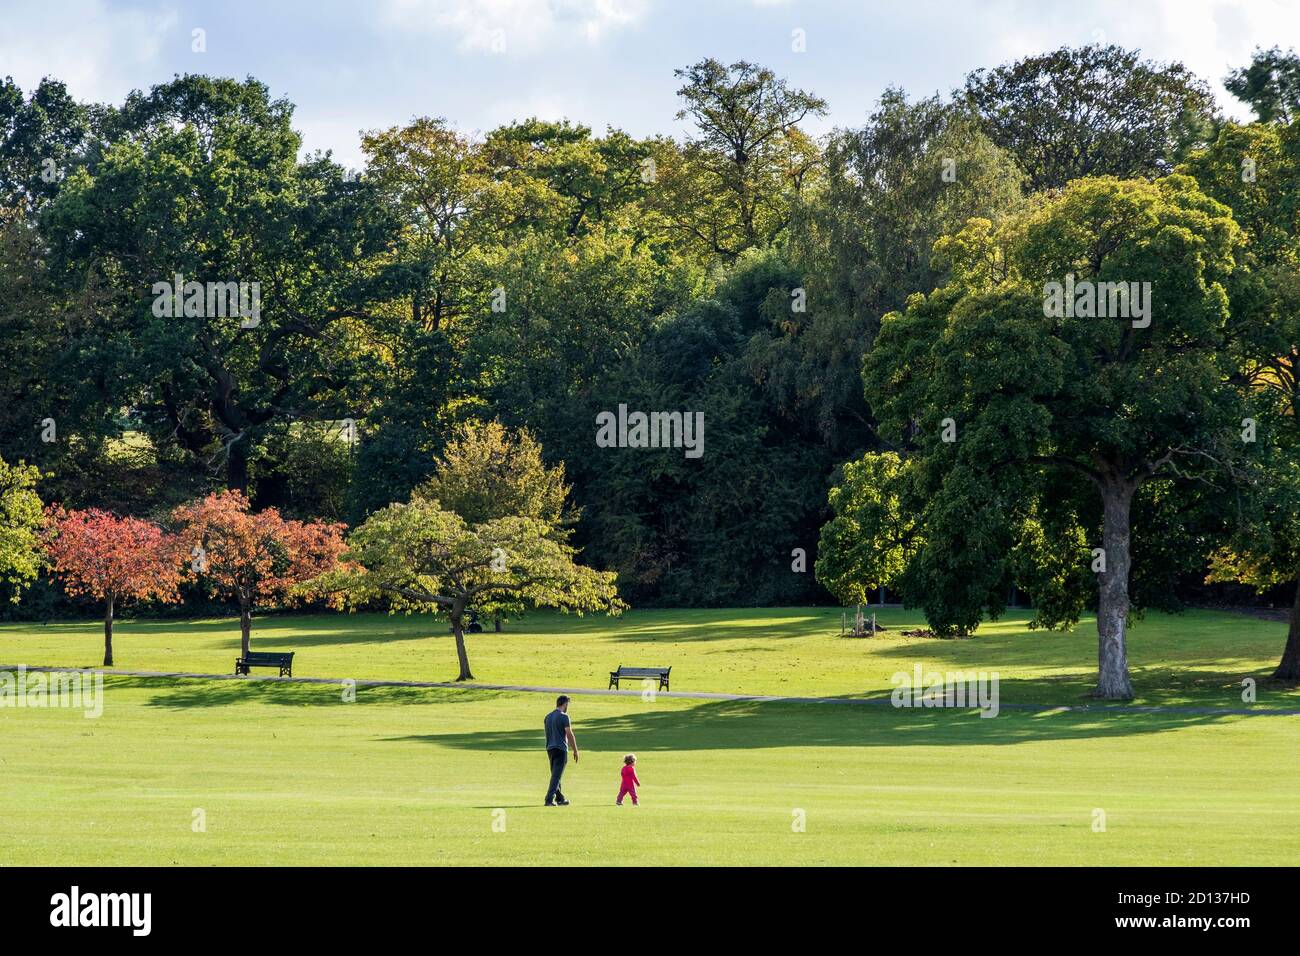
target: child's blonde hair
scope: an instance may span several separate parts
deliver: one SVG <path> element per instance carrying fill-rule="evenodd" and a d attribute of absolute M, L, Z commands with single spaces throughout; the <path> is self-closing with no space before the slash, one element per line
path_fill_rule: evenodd
<path fill-rule="evenodd" d="M 637 759 L 635 754 L 627 754 L 624 758 L 625 765 L 631 765 L 635 764 Z"/>

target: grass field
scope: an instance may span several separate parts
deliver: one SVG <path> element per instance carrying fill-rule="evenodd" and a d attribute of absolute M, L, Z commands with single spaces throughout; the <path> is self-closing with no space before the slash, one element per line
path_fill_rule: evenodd
<path fill-rule="evenodd" d="M 567 809 L 539 807 L 547 776 L 539 723 L 552 702 L 543 695 L 470 689 L 365 688 L 349 703 L 336 686 L 109 677 L 103 717 L 90 721 L 76 710 L 0 708 L 0 864 L 785 864 L 1293 864 L 1300 854 L 1300 718 L 1266 712 L 1300 708 L 1300 692 L 1260 683 L 1258 715 L 1240 714 L 1242 677 L 1265 678 L 1282 646 L 1283 625 L 1200 611 L 1180 617 L 1152 616 L 1134 628 L 1131 653 L 1139 699 L 1171 710 L 1005 710 L 993 720 L 957 710 L 578 696 L 571 711 L 583 756 L 566 774 Z M 617 663 L 672 663 L 675 690 L 819 696 L 886 696 L 893 672 L 912 668 L 999 670 L 1003 703 L 1082 703 L 1096 663 L 1091 622 L 1069 636 L 1028 632 L 1020 615 L 962 641 L 901 638 L 895 630 L 871 642 L 838 638 L 839 613 L 821 609 L 632 612 L 617 620 L 538 615 L 471 639 L 471 662 L 483 682 L 599 687 Z M 324 616 L 272 618 L 255 622 L 254 647 L 296 650 L 295 675 L 438 680 L 454 675 L 454 650 L 440 623 L 418 618 Z M 124 669 L 230 672 L 239 641 L 234 621 L 119 624 L 116 661 Z M 101 635 L 95 622 L 0 627 L 0 664 L 96 665 Z M 622 753 L 638 752 L 644 806 L 613 807 Z M 894 611 L 881 616 L 890 627 L 920 623 L 911 613 Z M 1106 832 L 1093 832 L 1097 810 L 1105 812 Z"/>

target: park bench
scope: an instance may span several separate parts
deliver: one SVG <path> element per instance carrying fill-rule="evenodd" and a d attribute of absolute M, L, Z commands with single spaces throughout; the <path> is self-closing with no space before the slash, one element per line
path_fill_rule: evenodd
<path fill-rule="evenodd" d="M 235 674 L 248 675 L 250 667 L 279 667 L 280 677 L 292 676 L 292 661 L 294 656 L 293 652 L 284 653 L 266 652 L 249 652 L 245 657 L 237 658 L 235 666 Z"/>
<path fill-rule="evenodd" d="M 626 678 L 657 679 L 659 683 L 659 689 L 665 691 L 669 690 L 669 678 L 671 667 L 627 667 L 620 664 L 618 669 L 610 673 L 610 688 L 618 688 L 620 680 Z"/>

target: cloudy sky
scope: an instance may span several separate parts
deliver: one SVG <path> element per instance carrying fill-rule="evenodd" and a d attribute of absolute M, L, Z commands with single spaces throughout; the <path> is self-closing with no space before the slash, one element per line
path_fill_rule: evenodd
<path fill-rule="evenodd" d="M 0 72 L 28 88 L 45 75 L 58 76 L 81 99 L 118 102 L 125 94 L 187 72 L 258 78 L 297 105 L 296 121 L 308 149 L 330 149 L 345 165 L 360 165 L 359 130 L 400 124 L 417 115 L 444 116 L 466 132 L 486 130 L 511 119 L 568 117 L 599 129 L 615 123 L 636 135 L 677 131 L 674 69 L 706 57 L 759 61 L 829 101 L 830 115 L 812 131 L 860 123 L 884 87 L 897 84 L 917 95 L 952 90 L 969 70 L 1055 47 L 1100 41 L 1138 48 L 1149 58 L 1181 61 L 1211 81 L 1228 113 L 1244 115 L 1219 84 L 1228 69 L 1246 62 L 1255 46 L 1300 46 L 1300 0 L 880 0 L 392 0 L 4 0 L 0 5 Z M 195 52 L 195 30 L 201 30 L 205 51 Z"/>

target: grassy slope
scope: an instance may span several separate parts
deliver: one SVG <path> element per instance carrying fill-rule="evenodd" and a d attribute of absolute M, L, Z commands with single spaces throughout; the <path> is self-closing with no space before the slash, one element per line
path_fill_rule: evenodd
<path fill-rule="evenodd" d="M 1087 620 L 1067 634 L 1027 630 L 1023 611 L 981 628 L 974 639 L 954 641 L 900 637 L 899 629 L 924 626 L 917 612 L 886 610 L 879 618 L 893 629 L 871 641 L 839 638 L 839 611 L 830 608 L 760 609 L 635 611 L 616 619 L 539 613 L 508 625 L 507 633 L 470 636 L 470 658 L 476 676 L 481 682 L 583 687 L 606 687 L 608 672 L 620 663 L 673 665 L 674 690 L 828 696 L 888 693 L 891 675 L 921 665 L 927 670 L 998 670 L 1004 702 L 1074 703 L 1090 691 L 1097 667 L 1095 626 Z M 1140 702 L 1239 706 L 1242 677 L 1266 678 L 1280 655 L 1285 638 L 1284 624 L 1206 611 L 1177 616 L 1152 614 L 1132 628 L 1130 658 Z M 379 615 L 277 616 L 254 621 L 253 648 L 295 650 L 295 676 L 447 680 L 455 676 L 455 652 L 443 619 Z M 239 647 L 237 622 L 229 619 L 192 622 L 121 622 L 115 626 L 115 662 L 124 669 L 230 673 Z M 96 667 L 102 658 L 102 630 L 98 622 L 0 625 L 0 663 Z M 1259 703 L 1300 707 L 1300 691 L 1260 684 Z"/>
<path fill-rule="evenodd" d="M 344 703 L 337 688 L 261 683 L 110 679 L 104 717 L 90 721 L 74 711 L 0 709 L 0 864 L 436 863 L 1290 864 L 1300 851 L 1299 718 L 1175 712 L 1014 712 L 989 720 L 967 713 L 863 707 L 578 697 L 572 712 L 585 759 L 568 773 L 571 808 L 538 807 L 547 774 L 538 731 L 549 701 L 534 695 L 469 690 L 361 689 L 357 703 Z M 912 665 L 998 668 L 1005 697 L 1070 703 L 1089 686 L 1093 636 L 1024 634 L 1005 624 L 963 643 L 907 639 L 839 640 L 837 615 L 821 611 L 770 611 L 638 612 L 616 622 L 536 616 L 502 634 L 474 638 L 473 659 L 483 680 L 603 686 L 602 673 L 620 662 L 671 662 L 682 689 L 831 694 L 885 691 L 890 673 Z M 1281 625 L 1199 613 L 1142 622 L 1134 633 L 1134 665 L 1144 698 L 1239 706 L 1240 675 L 1264 676 L 1281 644 Z M 421 639 L 438 625 L 418 619 L 305 617 L 259 622 L 260 646 L 295 648 L 304 674 L 446 678 L 454 662 L 449 641 Z M 228 670 L 238 632 L 225 620 L 194 625 L 125 624 L 118 660 L 123 667 Z M 93 624 L 0 628 L 0 662 L 95 664 L 98 635 Z M 613 807 L 621 754 L 639 753 L 644 806 Z M 1296 703 L 1296 694 L 1264 686 L 1261 704 Z M 807 832 L 790 831 L 795 808 L 807 811 Z M 207 833 L 191 831 L 193 809 L 206 811 Z M 1092 832 L 1093 810 L 1106 811 L 1107 833 Z M 497 808 L 505 811 L 506 833 L 491 830 Z M 568 632 L 564 642 L 539 640 L 538 632 Z"/>

